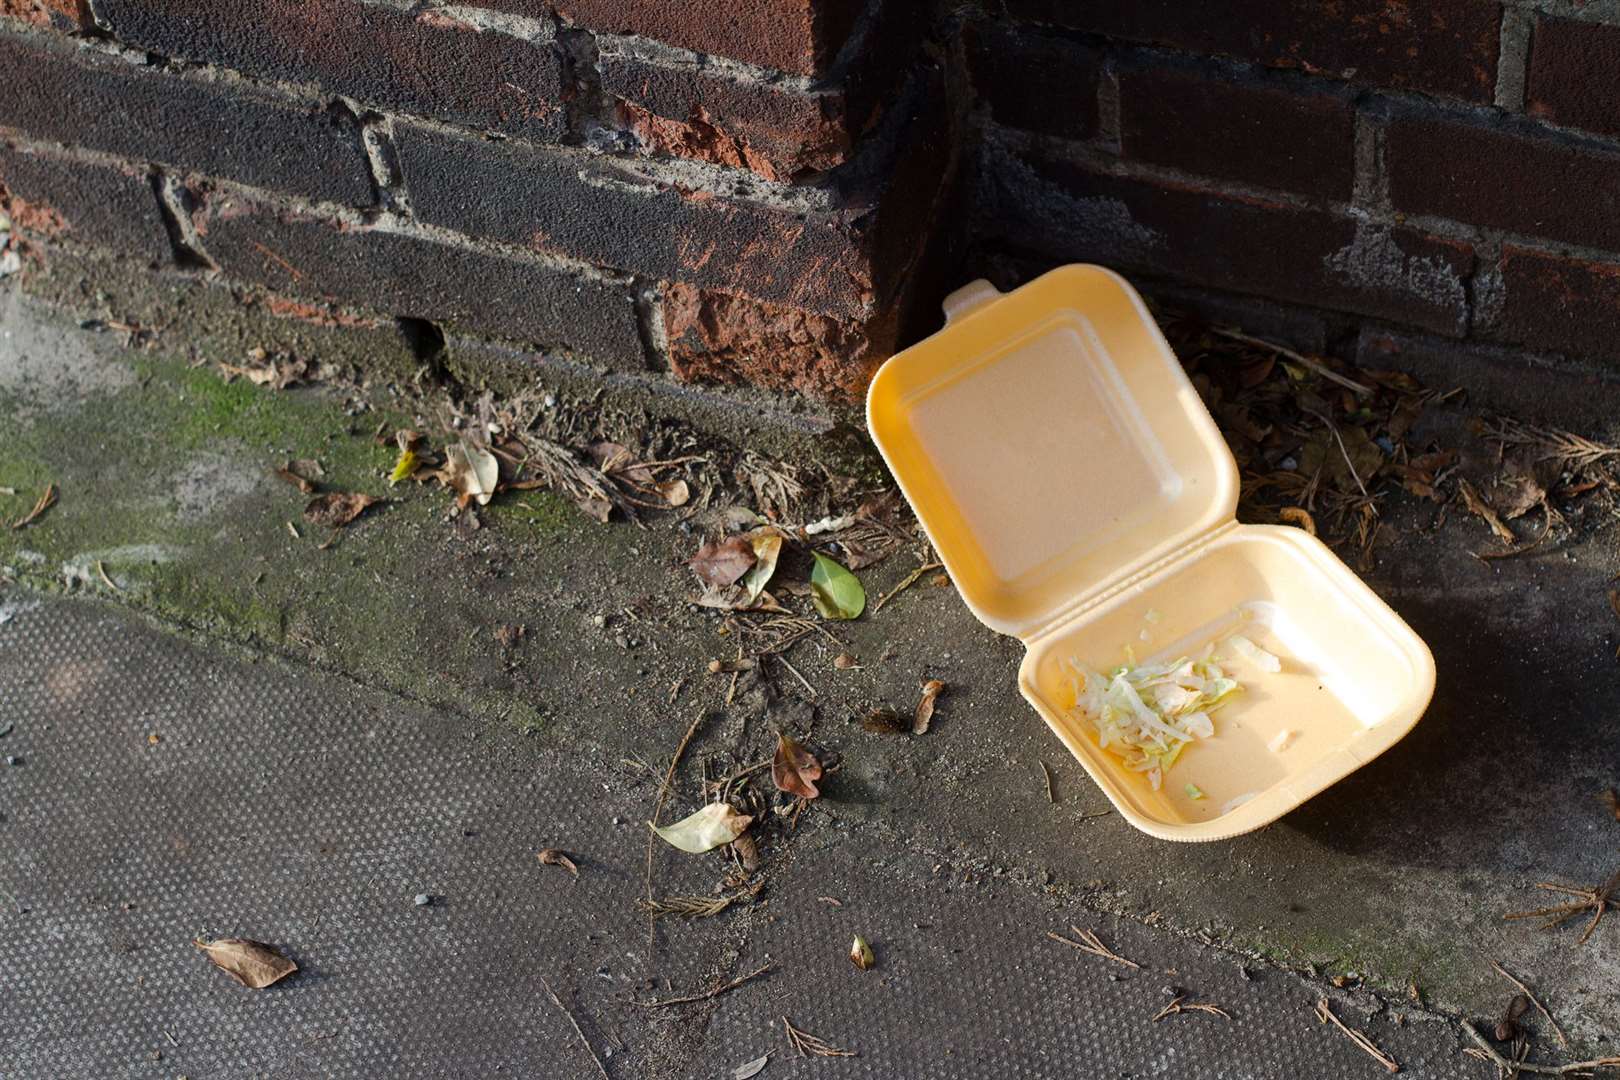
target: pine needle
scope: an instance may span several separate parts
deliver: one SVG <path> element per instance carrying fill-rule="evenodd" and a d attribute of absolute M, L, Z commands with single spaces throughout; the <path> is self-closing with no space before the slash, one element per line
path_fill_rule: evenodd
<path fill-rule="evenodd" d="M 1320 998 L 1314 1011 L 1321 1022 L 1330 1022 L 1342 1032 L 1356 1045 L 1391 1073 L 1397 1073 L 1401 1070 L 1399 1063 L 1381 1049 L 1364 1033 L 1348 1027 L 1335 1016 L 1326 998 Z"/>
<path fill-rule="evenodd" d="M 1071 925 L 1070 929 L 1080 940 L 1072 940 L 1050 931 L 1046 935 L 1052 939 L 1078 949 L 1089 954 L 1115 962 L 1131 968 L 1140 970 L 1140 965 L 1116 953 L 1104 946 L 1094 932 Z"/>
<path fill-rule="evenodd" d="M 802 1057 L 816 1056 L 825 1057 L 857 1057 L 857 1051 L 834 1046 L 815 1036 L 794 1027 L 785 1015 L 781 1018 L 789 1045 Z"/>

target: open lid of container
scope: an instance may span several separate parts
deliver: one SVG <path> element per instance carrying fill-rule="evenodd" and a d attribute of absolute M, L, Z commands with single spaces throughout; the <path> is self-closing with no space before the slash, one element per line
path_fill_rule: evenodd
<path fill-rule="evenodd" d="M 1190 381 L 1134 289 L 1115 273 L 1096 265 L 1071 265 L 1054 270 L 1006 295 L 981 279 L 946 298 L 946 327 L 887 361 L 874 378 L 867 399 L 868 428 L 968 606 L 986 626 L 1027 640 L 1068 612 L 1234 518 L 1238 494 L 1237 464 Z"/>

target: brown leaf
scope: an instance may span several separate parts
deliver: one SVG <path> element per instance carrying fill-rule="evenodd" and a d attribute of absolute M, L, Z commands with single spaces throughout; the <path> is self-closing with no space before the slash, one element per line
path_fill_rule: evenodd
<path fill-rule="evenodd" d="M 751 871 L 758 869 L 760 862 L 760 856 L 758 844 L 751 833 L 744 833 L 736 838 L 730 845 L 730 850 L 735 853 L 744 870 Z"/>
<path fill-rule="evenodd" d="M 690 499 L 690 487 L 682 478 L 654 485 L 654 488 L 670 507 L 680 507 L 686 505 Z"/>
<path fill-rule="evenodd" d="M 891 709 L 879 708 L 869 712 L 861 721 L 862 727 L 871 732 L 882 734 L 898 734 L 911 731 L 914 721 Z"/>
<path fill-rule="evenodd" d="M 946 685 L 942 680 L 932 679 L 922 683 L 922 696 L 916 708 L 911 730 L 913 734 L 925 734 L 929 728 L 938 695 L 945 689 Z"/>
<path fill-rule="evenodd" d="M 1547 496 L 1547 487 L 1557 480 L 1557 462 L 1547 459 L 1537 462 L 1522 453 L 1508 456 L 1503 462 L 1503 470 L 1492 491 L 1492 503 L 1505 520 L 1513 520 L 1542 505 Z"/>
<path fill-rule="evenodd" d="M 636 461 L 634 454 L 623 445 L 608 441 L 600 441 L 587 446 L 587 452 L 602 473 L 620 477 L 635 485 L 651 485 L 654 479 L 650 470 Z"/>
<path fill-rule="evenodd" d="M 553 848 L 548 848 L 539 852 L 537 857 L 541 864 L 561 867 L 568 871 L 574 878 L 578 878 L 578 868 L 571 858 L 563 851 Z"/>
<path fill-rule="evenodd" d="M 297 965 L 269 945 L 247 939 L 228 938 L 207 942 L 197 940 L 193 943 L 205 952 L 209 960 L 244 986 L 255 989 L 268 987 L 298 970 Z"/>
<path fill-rule="evenodd" d="M 720 541 L 704 545 L 687 563 L 702 581 L 713 588 L 722 588 L 735 584 L 752 568 L 756 560 L 753 544 L 748 536 L 732 536 Z"/>
<path fill-rule="evenodd" d="M 293 461 L 273 470 L 274 474 L 306 495 L 314 495 L 318 490 L 318 486 L 312 481 L 311 476 L 297 466 L 303 465 L 307 466 L 314 463 L 306 461 Z"/>
<path fill-rule="evenodd" d="M 330 492 L 313 498 L 304 510 L 304 519 L 311 524 L 336 528 L 344 527 L 353 521 L 371 505 L 383 501 L 364 493 L 352 492 Z"/>
<path fill-rule="evenodd" d="M 1490 503 L 1485 500 L 1467 480 L 1460 480 L 1459 489 L 1467 509 L 1487 523 L 1494 533 L 1507 544 L 1516 545 L 1517 537 L 1502 521 Z"/>
<path fill-rule="evenodd" d="M 786 793 L 808 799 L 816 799 L 820 792 L 814 782 L 822 776 L 822 767 L 815 755 L 784 733 L 779 739 L 772 767 L 772 777 L 777 789 Z"/>

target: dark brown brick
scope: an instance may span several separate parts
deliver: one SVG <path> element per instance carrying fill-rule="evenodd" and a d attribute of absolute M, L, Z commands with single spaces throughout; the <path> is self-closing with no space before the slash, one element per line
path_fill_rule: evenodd
<path fill-rule="evenodd" d="M 83 244 L 157 263 L 172 259 L 167 231 L 151 181 L 144 168 L 130 166 L 128 170 L 0 144 L 0 203 L 21 235 L 47 241 L 64 241 Z"/>
<path fill-rule="evenodd" d="M 1007 9 L 1016 16 L 1139 42 L 1161 44 L 1200 53 L 1223 54 L 1271 66 L 1297 68 L 1316 74 L 1488 103 L 1493 99 L 1500 32 L 1501 7 L 1486 0 L 1434 0 L 1419 5 L 1387 0 L 1343 0 L 1334 4 L 1309 0 L 1207 0 L 1136 0 L 1132 2 L 1085 0 L 1006 0 Z"/>
<path fill-rule="evenodd" d="M 422 220 L 447 228 L 668 281 L 677 281 L 841 317 L 864 317 L 893 295 L 924 235 L 950 160 L 949 118 L 934 70 L 891 108 L 868 156 L 850 164 L 850 173 L 820 193 L 825 209 L 792 210 L 758 198 L 736 197 L 655 181 L 612 159 L 569 151 L 474 139 L 416 124 L 397 124 L 395 137 L 414 211 Z"/>
<path fill-rule="evenodd" d="M 88 28 L 93 22 L 86 0 L 0 0 L 0 17 L 10 17 L 36 26 L 63 31 L 78 31 Z"/>
<path fill-rule="evenodd" d="M 1560 124 L 1612 135 L 1620 134 L 1620 27 L 1540 15 L 1533 32 L 1526 84 L 1526 110 Z"/>
<path fill-rule="evenodd" d="M 1082 140 L 1092 138 L 1098 130 L 1098 84 L 1102 68 L 1101 54 L 1097 49 L 1033 27 L 997 22 L 981 23 L 970 32 L 969 53 L 973 83 L 979 97 L 989 105 L 994 120 L 1016 128 Z"/>
<path fill-rule="evenodd" d="M 1502 249 L 1500 307 L 1480 330 L 1483 336 L 1540 351 L 1563 353 L 1620 363 L 1620 337 L 1614 333 L 1616 315 L 1620 310 L 1620 263 L 1573 259 L 1512 245 Z"/>
<path fill-rule="evenodd" d="M 1329 199 L 1348 200 L 1353 187 L 1355 113 L 1344 97 L 1296 86 L 1293 79 L 1260 85 L 1226 71 L 1207 69 L 1194 70 L 1157 66 L 1120 73 L 1121 145 L 1125 156 L 1202 175 Z"/>
<path fill-rule="evenodd" d="M 474 332 L 576 350 L 598 363 L 631 368 L 645 367 L 631 288 L 523 259 L 502 257 L 382 228 L 340 226 L 230 195 L 210 198 L 201 239 L 226 275 L 289 297 L 330 302 L 402 316 L 447 323 Z"/>
<path fill-rule="evenodd" d="M 1620 251 L 1620 153 L 1563 136 L 1532 122 L 1473 123 L 1440 116 L 1396 116 L 1390 120 L 1385 143 L 1385 159 L 1392 202 L 1401 211 L 1437 215 L 1472 224 Z"/>
<path fill-rule="evenodd" d="M 354 205 L 372 202 L 370 173 L 353 118 L 320 107 L 289 102 L 236 81 L 199 74 L 182 76 L 91 51 L 47 35 L 0 34 L 0 71 L 12 73 L 11 89 L 0 95 L 0 125 L 39 138 L 202 172 L 248 184 Z"/>
<path fill-rule="evenodd" d="M 476 7 L 538 17 L 555 8 L 568 21 L 600 32 L 636 34 L 701 53 L 708 53 L 800 75 L 821 76 L 832 64 L 868 0 L 580 0 L 472 0 Z"/>
<path fill-rule="evenodd" d="M 1377 226 L 1334 213 L 1261 200 L 1240 200 L 1193 187 L 1169 186 L 1096 172 L 1066 161 L 1024 161 L 992 143 L 988 147 L 980 210 L 988 217 L 987 234 L 1012 247 L 1058 262 L 1091 261 L 1186 283 L 1371 316 L 1459 335 L 1466 325 L 1466 279 L 1473 265 L 1470 248 L 1406 229 Z"/>
<path fill-rule="evenodd" d="M 855 403 L 862 399 L 875 367 L 894 350 L 896 321 L 892 308 L 869 320 L 846 320 L 675 283 L 664 286 L 662 309 L 671 370 L 684 381 L 753 385 L 776 391 L 795 391 L 817 400 Z"/>
<path fill-rule="evenodd" d="M 430 8 L 413 13 L 386 4 L 344 0 L 97 0 L 97 9 L 119 39 L 167 56 L 225 66 L 252 75 L 279 81 L 315 84 L 327 93 L 347 96 L 367 105 L 545 140 L 557 140 L 565 130 L 562 56 L 547 32 L 536 40 L 480 28 Z"/>

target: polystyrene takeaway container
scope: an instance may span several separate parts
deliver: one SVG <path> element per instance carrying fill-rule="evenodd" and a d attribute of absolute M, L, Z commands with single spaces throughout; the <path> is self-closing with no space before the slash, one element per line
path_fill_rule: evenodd
<path fill-rule="evenodd" d="M 1433 656 L 1420 638 L 1319 540 L 1296 528 L 1237 524 L 1238 470 L 1229 449 L 1135 289 L 1099 265 L 1070 265 L 1052 271 L 1008 294 L 977 280 L 945 299 L 946 327 L 887 361 L 873 379 L 866 402 L 870 432 L 967 605 L 984 624 L 1025 643 L 1018 688 L 1127 820 L 1152 836 L 1177 841 L 1214 841 L 1265 826 L 1389 748 L 1414 726 L 1433 695 Z M 1214 714 L 1216 735 L 1191 743 L 1157 789 L 1099 744 L 1091 723 L 1075 713 L 1069 659 L 1104 672 L 1125 660 L 1128 646 L 1143 663 L 1199 654 L 1212 642 L 1245 689 Z M 1282 660 L 1280 672 L 1264 672 L 1218 644 L 1238 631 Z"/>

